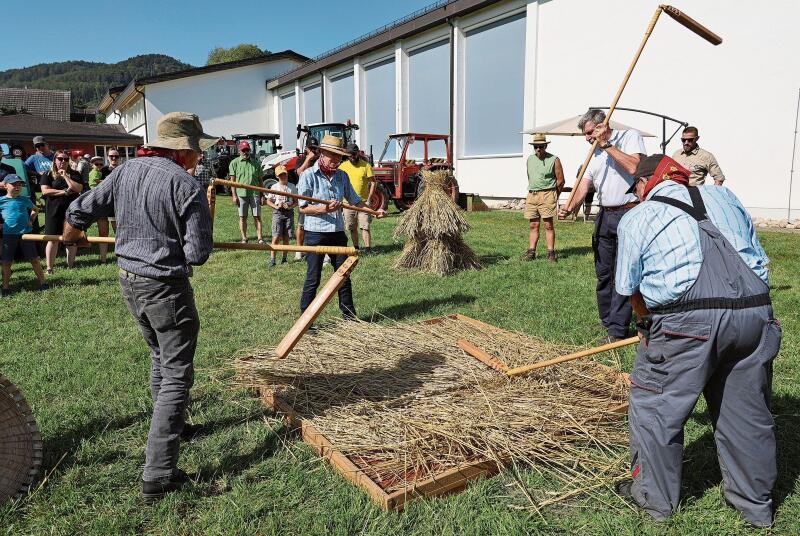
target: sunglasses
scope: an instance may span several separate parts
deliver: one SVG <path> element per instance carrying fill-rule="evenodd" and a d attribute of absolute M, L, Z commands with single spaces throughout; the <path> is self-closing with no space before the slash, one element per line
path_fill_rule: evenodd
<path fill-rule="evenodd" d="M 67 161 L 70 159 L 67 157 L 56 157 L 56 160 L 59 161 Z"/>
<path fill-rule="evenodd" d="M 533 146 L 535 150 L 542 149 L 546 149 L 547 145 L 546 144 L 543 144 L 539 145 L 535 145 Z"/>
<path fill-rule="evenodd" d="M 696 140 L 698 138 L 694 137 L 690 137 L 692 138 L 681 138 L 682 143 L 690 143 Z"/>
<path fill-rule="evenodd" d="M 109 155 L 108 159 L 118 159 L 118 155 Z"/>

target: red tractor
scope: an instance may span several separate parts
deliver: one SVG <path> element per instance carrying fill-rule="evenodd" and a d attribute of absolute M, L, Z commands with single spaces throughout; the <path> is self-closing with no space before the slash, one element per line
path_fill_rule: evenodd
<path fill-rule="evenodd" d="M 378 184 L 373 195 L 369 200 L 369 206 L 373 209 L 386 208 L 390 199 L 401 212 L 409 209 L 424 187 L 422 176 L 422 170 L 448 170 L 450 174 L 444 188 L 456 203 L 458 199 L 458 184 L 452 173 L 453 169 L 452 160 L 449 144 L 449 136 L 436 134 L 410 133 L 390 135 L 374 169 L 375 178 Z"/>

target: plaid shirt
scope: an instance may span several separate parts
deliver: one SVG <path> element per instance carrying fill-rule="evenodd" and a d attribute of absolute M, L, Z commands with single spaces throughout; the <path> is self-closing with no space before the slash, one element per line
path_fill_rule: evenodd
<path fill-rule="evenodd" d="M 141 276 L 157 279 L 187 277 L 190 273 L 189 265 L 201 265 L 207 260 L 213 247 L 212 222 L 206 196 L 196 179 L 171 160 L 159 157 L 141 157 L 129 161 L 119 166 L 96 188 L 81 196 L 71 204 L 67 212 L 66 221 L 74 227 L 85 231 L 97 219 L 115 214 L 117 225 L 115 252 L 120 268 Z"/>

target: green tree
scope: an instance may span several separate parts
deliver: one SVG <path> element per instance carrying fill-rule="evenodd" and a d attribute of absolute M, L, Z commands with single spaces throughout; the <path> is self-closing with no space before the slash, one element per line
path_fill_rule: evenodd
<path fill-rule="evenodd" d="M 270 52 L 266 50 L 262 50 L 257 46 L 253 44 L 241 44 L 230 48 L 216 47 L 209 52 L 206 65 L 211 65 L 233 61 L 241 60 L 260 56 Z"/>

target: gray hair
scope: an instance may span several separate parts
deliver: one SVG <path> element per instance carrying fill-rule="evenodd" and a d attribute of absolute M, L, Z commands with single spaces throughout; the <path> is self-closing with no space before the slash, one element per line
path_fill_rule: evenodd
<path fill-rule="evenodd" d="M 583 132 L 584 127 L 587 122 L 592 122 L 596 125 L 601 124 L 605 120 L 606 116 L 605 111 L 598 109 L 589 109 L 581 118 L 578 123 L 578 128 Z"/>

